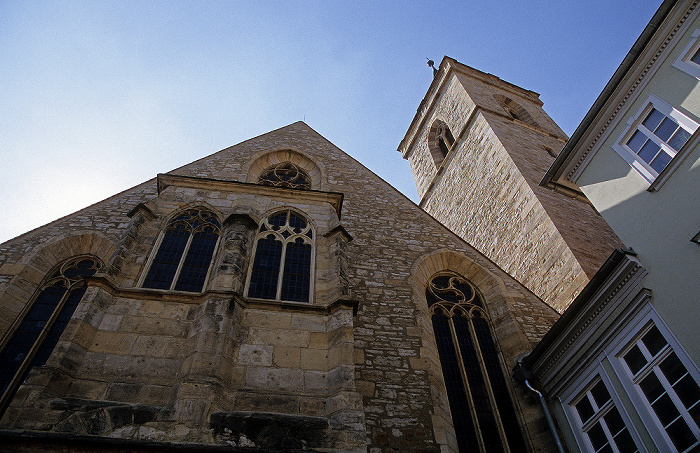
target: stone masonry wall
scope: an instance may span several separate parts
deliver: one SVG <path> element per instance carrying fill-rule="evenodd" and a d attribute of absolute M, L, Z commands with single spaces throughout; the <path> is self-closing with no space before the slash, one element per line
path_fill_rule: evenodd
<path fill-rule="evenodd" d="M 26 270 L 30 257 L 44 254 L 56 237 L 71 241 L 78 216 L 94 237 L 110 236 L 101 257 L 109 268 L 116 257 L 133 257 L 120 263 L 120 275 L 97 276 L 48 365 L 32 373 L 30 384 L 23 386 L 2 422 L 39 430 L 50 427 L 31 424 L 42 413 L 53 426 L 81 412 L 76 430 L 95 426 L 100 435 L 149 439 L 193 439 L 203 443 L 242 442 L 241 424 L 253 414 L 284 413 L 277 426 L 310 426 L 320 434 L 315 440 L 290 437 L 264 440 L 280 450 L 286 442 L 319 442 L 338 451 L 367 450 L 373 452 L 455 451 L 454 436 L 425 299 L 425 286 L 435 272 L 452 269 L 470 279 L 483 294 L 507 377 L 516 357 L 530 350 L 557 318 L 557 314 L 509 275 L 390 186 L 303 123 L 295 123 L 174 170 L 171 174 L 234 181 L 248 181 L 247 168 L 265 153 L 290 148 L 316 162 L 325 177 L 321 190 L 344 194 L 341 218 L 333 220 L 327 208 L 292 199 L 278 200 L 251 195 L 231 197 L 222 192 L 169 187 L 156 200 L 152 182 L 95 205 L 0 246 L 9 283 L 0 294 L 0 302 L 21 300 L 10 282 Z M 169 209 L 204 203 L 223 214 L 242 209 L 254 219 L 276 206 L 296 206 L 315 220 L 317 297 L 306 308 L 283 304 L 259 305 L 223 288 L 201 295 L 185 296 L 134 288 Z M 538 403 L 510 378 L 508 382 L 524 436 L 534 452 L 553 450 Z M 125 215 L 142 202 L 155 216 L 139 226 Z M 333 297 L 342 297 L 357 304 L 355 316 L 345 308 L 334 308 Z M 33 268 L 48 271 L 61 256 L 52 253 Z M 340 245 L 331 231 L 341 226 L 353 239 Z M 121 241 L 129 228 L 145 235 L 144 240 Z M 209 358 L 224 357 L 220 365 L 206 367 Z M 164 367 L 151 378 L 148 370 L 162 362 Z M 105 423 L 90 426 L 95 418 Z"/>

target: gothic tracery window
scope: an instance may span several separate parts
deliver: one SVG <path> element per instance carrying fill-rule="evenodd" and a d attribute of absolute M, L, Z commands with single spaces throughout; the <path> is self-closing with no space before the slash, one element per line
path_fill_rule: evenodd
<path fill-rule="evenodd" d="M 44 365 L 51 354 L 67 324 L 86 290 L 85 277 L 93 275 L 102 267 L 97 260 L 91 257 L 78 257 L 64 263 L 49 276 L 41 286 L 30 308 L 9 339 L 4 343 L 0 356 L 0 413 L 9 402 L 14 393 L 32 368 Z"/>
<path fill-rule="evenodd" d="M 273 214 L 263 221 L 256 236 L 254 258 L 248 286 L 247 296 L 256 298 L 303 302 L 309 302 L 310 298 L 313 243 L 313 234 L 311 226 L 305 218 L 291 210 L 284 210 Z"/>
<path fill-rule="evenodd" d="M 445 273 L 433 277 L 428 286 L 426 293 L 455 431 L 460 451 L 503 452 L 526 451 L 500 362 L 497 348 L 491 333 L 490 323 L 482 301 L 471 283 L 457 274 Z"/>
<path fill-rule="evenodd" d="M 283 162 L 272 166 L 263 171 L 258 180 L 260 184 L 279 187 L 294 188 L 311 189 L 311 180 L 307 173 L 298 166 L 290 162 Z"/>
<path fill-rule="evenodd" d="M 216 216 L 208 210 L 202 209 L 190 209 L 175 217 L 168 225 L 142 285 L 145 288 L 166 289 L 172 289 L 180 291 L 201 292 L 204 285 L 220 233 L 220 223 Z"/>
<path fill-rule="evenodd" d="M 429 150 L 436 166 L 440 166 L 441 164 L 447 156 L 455 141 L 454 137 L 446 123 L 437 119 L 431 128 L 428 139 Z"/>

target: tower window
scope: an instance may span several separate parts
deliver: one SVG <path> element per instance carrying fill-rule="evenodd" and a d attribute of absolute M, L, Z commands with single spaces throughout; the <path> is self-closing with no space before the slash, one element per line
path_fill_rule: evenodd
<path fill-rule="evenodd" d="M 447 156 L 455 141 L 454 137 L 449 128 L 444 122 L 437 120 L 433 125 L 430 131 L 428 139 L 429 143 L 429 149 L 433 158 L 435 165 L 438 166 L 442 163 Z"/>
<path fill-rule="evenodd" d="M 306 172 L 296 165 L 290 162 L 283 162 L 267 168 L 260 176 L 258 182 L 264 185 L 269 185 L 279 187 L 294 188 L 311 189 L 311 180 Z"/>
<path fill-rule="evenodd" d="M 48 277 L 40 288 L 30 308 L 0 353 L 0 413 L 4 410 L 17 389 L 31 369 L 45 364 L 52 352 L 72 315 L 85 292 L 85 277 L 94 275 L 101 266 L 95 258 L 81 257 L 66 262 Z"/>
<path fill-rule="evenodd" d="M 180 291 L 201 292 L 205 282 L 216 245 L 219 237 L 220 227 L 218 219 L 209 211 L 202 209 L 192 209 L 184 212 L 173 219 L 167 226 L 143 283 L 143 288 L 166 289 L 172 289 Z"/>
<path fill-rule="evenodd" d="M 473 451 L 489 452 L 494 451 L 526 451 L 500 362 L 496 345 L 492 337 L 490 323 L 482 301 L 473 285 L 465 279 L 455 274 L 439 274 L 430 281 L 426 293 L 453 422 L 460 452 Z"/>
<path fill-rule="evenodd" d="M 248 285 L 247 296 L 256 298 L 302 302 L 310 302 L 312 256 L 313 252 L 313 233 L 310 225 L 304 217 L 290 210 L 286 210 L 271 215 L 262 222 L 257 234 L 253 264 Z"/>

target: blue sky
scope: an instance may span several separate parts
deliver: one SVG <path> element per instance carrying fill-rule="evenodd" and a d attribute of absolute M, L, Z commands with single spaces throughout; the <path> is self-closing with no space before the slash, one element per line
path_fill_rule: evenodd
<path fill-rule="evenodd" d="M 0 145 L 3 154 L 0 169 L 0 243 L 165 172 L 249 138 L 302 120 L 417 202 L 417 197 L 408 165 L 396 150 L 432 78 L 425 57 L 439 62 L 444 55 L 541 94 L 547 112 L 570 135 L 660 4 L 660 0 L 579 1 L 379 2 L 288 1 L 248 2 L 226 1 L 55 1 L 1 0 L 0 7 Z"/>

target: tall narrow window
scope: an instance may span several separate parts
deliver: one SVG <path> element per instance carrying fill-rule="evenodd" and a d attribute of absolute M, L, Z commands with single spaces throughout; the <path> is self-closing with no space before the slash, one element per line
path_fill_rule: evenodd
<path fill-rule="evenodd" d="M 143 283 L 143 288 L 172 289 L 180 291 L 201 292 L 204 285 L 212 258 L 219 236 L 220 224 L 215 215 L 204 209 L 192 209 L 184 212 L 173 219 L 168 225 L 164 233 L 157 252 L 153 258 L 148 272 Z"/>
<path fill-rule="evenodd" d="M 263 221 L 259 229 L 256 239 L 255 254 L 247 292 L 248 297 L 301 302 L 309 302 L 310 298 L 312 256 L 313 246 L 313 237 L 310 224 L 300 215 L 290 210 L 286 210 L 272 215 Z"/>
<path fill-rule="evenodd" d="M 436 166 L 440 166 L 448 154 L 455 141 L 454 137 L 446 123 L 439 120 L 436 120 L 429 133 L 428 140 L 428 147 Z"/>
<path fill-rule="evenodd" d="M 93 275 L 101 266 L 94 258 L 80 257 L 64 263 L 45 280 L 34 300 L 33 304 L 11 336 L 5 343 L 0 354 L 0 413 L 4 410 L 17 389 L 31 369 L 45 364 L 82 297 L 85 291 L 85 277 Z"/>
<path fill-rule="evenodd" d="M 426 291 L 426 295 L 430 311 L 455 431 L 460 452 L 474 451 L 489 452 L 518 452 L 526 450 L 501 366 L 496 345 L 491 334 L 490 324 L 482 302 L 473 286 L 465 279 L 454 274 L 441 274 L 433 277 Z"/>
<path fill-rule="evenodd" d="M 660 430 L 677 452 L 695 451 L 700 445 L 700 387 L 693 376 L 656 325 L 652 324 L 644 328 L 619 356 L 625 365 L 631 379 Z"/>

